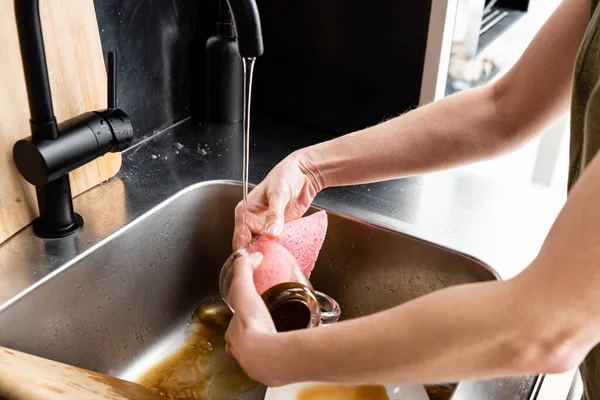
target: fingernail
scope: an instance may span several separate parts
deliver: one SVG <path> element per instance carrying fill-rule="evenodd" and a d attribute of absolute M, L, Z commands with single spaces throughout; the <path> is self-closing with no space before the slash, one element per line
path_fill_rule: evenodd
<path fill-rule="evenodd" d="M 249 258 L 250 263 L 253 264 L 253 268 L 255 269 L 260 267 L 261 263 L 262 263 L 263 257 L 262 253 L 258 252 L 257 252 L 250 255 Z"/>
<path fill-rule="evenodd" d="M 257 252 L 250 254 L 249 258 L 251 261 L 255 261 L 259 262 L 261 261 L 263 257 L 262 253 L 258 252 Z"/>
<path fill-rule="evenodd" d="M 265 228 L 265 232 L 264 233 L 268 236 L 273 236 L 271 237 L 278 236 L 279 232 L 279 228 L 277 223 L 272 223 Z"/>

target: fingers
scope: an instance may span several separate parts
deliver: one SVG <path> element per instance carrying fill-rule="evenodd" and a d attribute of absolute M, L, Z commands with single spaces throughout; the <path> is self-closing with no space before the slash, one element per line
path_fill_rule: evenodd
<path fill-rule="evenodd" d="M 245 211 L 243 201 L 238 204 L 235 211 L 235 222 L 234 235 L 232 243 L 234 251 L 247 244 L 252 241 L 252 235 L 261 233 L 270 239 L 277 239 L 281 234 L 284 226 L 286 209 L 292 198 L 292 190 L 285 180 L 280 179 L 276 185 L 266 185 L 264 181 L 248 194 L 248 211 L 246 224 L 244 224 Z"/>
<path fill-rule="evenodd" d="M 281 235 L 285 221 L 285 211 L 287 206 L 291 199 L 291 191 L 289 188 L 285 189 L 278 189 L 268 194 L 269 208 L 265 220 L 263 235 L 270 239 L 276 239 Z"/>
<path fill-rule="evenodd" d="M 257 252 L 245 257 L 238 258 L 234 264 L 233 278 L 229 294 L 227 301 L 235 311 L 238 314 L 249 316 L 265 307 L 264 302 L 256 290 L 253 279 L 254 271 L 260 264 L 263 258 L 262 254 Z"/>
<path fill-rule="evenodd" d="M 236 216 L 236 222 L 235 224 L 232 245 L 233 251 L 237 251 L 237 250 L 251 242 L 252 238 L 252 234 L 247 225 L 243 224 L 240 220 L 239 224 Z"/>
<path fill-rule="evenodd" d="M 244 219 L 244 206 L 242 201 L 236 206 L 235 213 L 234 232 L 232 246 L 234 251 L 244 246 L 252 241 L 252 235 L 260 233 L 262 226 L 262 224 L 257 221 L 257 217 L 252 213 L 248 214 L 247 226 L 243 223 Z"/>

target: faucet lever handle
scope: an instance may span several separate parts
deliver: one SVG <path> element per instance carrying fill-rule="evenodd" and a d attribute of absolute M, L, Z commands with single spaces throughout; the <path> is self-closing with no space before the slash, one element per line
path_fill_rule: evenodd
<path fill-rule="evenodd" d="M 117 100 L 116 96 L 117 88 L 117 66 L 116 53 L 113 51 L 109 51 L 107 59 L 107 82 L 108 86 L 107 91 L 107 107 L 109 110 L 113 110 L 117 108 Z"/>

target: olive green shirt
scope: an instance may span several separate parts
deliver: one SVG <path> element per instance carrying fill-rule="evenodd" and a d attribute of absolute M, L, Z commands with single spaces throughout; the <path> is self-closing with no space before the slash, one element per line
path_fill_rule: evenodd
<path fill-rule="evenodd" d="M 581 175 L 583 170 L 591 161 L 600 148 L 600 34 L 599 30 L 600 22 L 600 7 L 597 7 L 599 0 L 591 0 L 591 19 L 587 29 L 577 58 L 574 75 L 571 114 L 570 162 L 569 173 L 569 189 Z M 588 354 L 581 367 L 581 371 L 584 383 L 586 400 L 600 400 L 600 344 Z"/>

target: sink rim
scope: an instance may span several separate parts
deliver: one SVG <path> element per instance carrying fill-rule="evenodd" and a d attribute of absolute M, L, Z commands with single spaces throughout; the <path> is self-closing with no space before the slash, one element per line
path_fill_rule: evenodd
<path fill-rule="evenodd" d="M 501 277 L 495 269 L 480 259 L 444 244 L 428 235 L 426 231 L 414 225 L 404 222 L 395 220 L 364 209 L 351 209 L 353 215 L 346 212 L 337 211 L 334 207 L 325 207 L 318 205 L 318 201 L 309 208 L 309 212 L 326 211 L 329 215 L 339 217 L 368 227 L 398 235 L 406 239 L 427 245 L 435 249 L 469 260 L 490 273 L 491 277 L 497 281 L 502 281 Z M 108 243 L 162 210 L 187 193 L 209 187 L 229 186 L 241 189 L 242 183 L 238 180 L 224 180 L 211 180 L 194 183 L 174 193 L 158 204 L 141 213 L 136 217 L 124 223 L 120 228 L 100 239 L 53 270 L 10 298 L 0 306 L 0 314 L 27 295 L 101 248 Z M 455 382 L 456 386 L 450 399 L 455 400 L 462 398 L 457 392 L 461 387 L 469 387 L 469 381 Z M 257 187 L 253 184 L 249 188 Z"/>
<path fill-rule="evenodd" d="M 210 180 L 192 184 L 168 197 L 163 201 L 127 223 L 119 229 L 100 240 L 16 294 L 0 305 L 0 312 L 6 309 L 29 293 L 60 274 L 104 245 L 156 213 L 186 193 L 209 186 L 236 186 L 241 188 L 243 182 L 236 180 L 223 180 Z M 424 243 L 437 249 L 463 257 L 479 265 L 491 274 L 497 282 L 503 280 L 498 272 L 488 264 L 476 257 L 453 248 L 444 244 L 437 243 L 424 232 L 416 227 L 407 223 L 393 223 L 384 221 L 385 217 L 365 210 L 361 210 L 366 217 L 362 218 L 339 212 L 334 209 L 313 204 L 310 208 L 320 211 L 326 211 L 328 214 L 347 219 L 373 228 L 382 230 Z M 249 183 L 249 188 L 252 189 L 258 185 Z M 376 218 L 369 219 L 369 215 Z"/>

